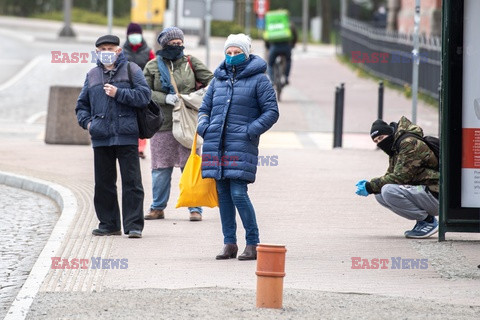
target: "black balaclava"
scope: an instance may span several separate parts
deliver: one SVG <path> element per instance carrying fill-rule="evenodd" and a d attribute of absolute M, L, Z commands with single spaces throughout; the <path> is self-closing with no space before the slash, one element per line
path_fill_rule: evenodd
<path fill-rule="evenodd" d="M 393 157 L 394 151 L 392 150 L 394 138 L 394 127 L 388 124 L 379 118 L 378 120 L 374 121 L 371 128 L 370 133 L 372 140 L 379 136 L 384 135 L 389 135 L 384 139 L 376 145 L 387 154 Z"/>

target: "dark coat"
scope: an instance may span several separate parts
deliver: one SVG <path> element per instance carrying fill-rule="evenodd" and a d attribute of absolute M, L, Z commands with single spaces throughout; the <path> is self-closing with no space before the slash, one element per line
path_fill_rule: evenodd
<path fill-rule="evenodd" d="M 151 91 L 146 82 L 142 70 L 134 63 L 130 63 L 134 88 L 130 87 L 127 69 L 127 61 L 122 51 L 115 63 L 115 69 L 107 71 L 99 61 L 96 67 L 90 70 L 87 75 L 84 85 L 77 101 L 76 112 L 79 125 L 87 130 L 88 123 L 92 122 L 89 130 L 93 147 L 120 145 L 138 145 L 138 140 L 139 134 L 135 108 L 142 108 L 146 106 L 150 100 L 151 95 Z M 103 88 L 105 83 L 110 83 L 118 88 L 115 97 L 107 96 Z"/>
<path fill-rule="evenodd" d="M 249 59 L 235 67 L 229 66 L 223 62 L 216 70 L 199 112 L 198 134 L 204 138 L 202 161 L 202 176 L 219 180 L 223 178 L 238 179 L 254 182 L 257 169 L 258 155 L 258 148 L 260 135 L 270 129 L 278 119 L 279 113 L 275 92 L 265 73 L 267 66 L 265 61 L 256 55 L 250 55 Z"/>
<path fill-rule="evenodd" d="M 147 44 L 143 38 L 142 42 L 140 47 L 135 51 L 133 51 L 132 46 L 128 40 L 125 43 L 123 47 L 123 51 L 128 61 L 136 63 L 139 67 L 143 70 L 148 61 L 151 60 L 150 57 L 152 50 Z"/>

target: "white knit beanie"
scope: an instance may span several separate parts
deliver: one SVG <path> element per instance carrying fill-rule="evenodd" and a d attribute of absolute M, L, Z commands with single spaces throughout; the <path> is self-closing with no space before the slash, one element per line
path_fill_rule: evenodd
<path fill-rule="evenodd" d="M 225 43 L 224 49 L 224 53 L 230 47 L 234 46 L 240 48 L 247 57 L 248 58 L 250 54 L 251 48 L 251 40 L 249 36 L 242 33 L 238 34 L 233 34 L 229 35 Z"/>

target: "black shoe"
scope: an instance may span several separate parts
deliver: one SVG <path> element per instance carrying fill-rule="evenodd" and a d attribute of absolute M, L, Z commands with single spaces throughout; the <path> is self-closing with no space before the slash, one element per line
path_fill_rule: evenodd
<path fill-rule="evenodd" d="M 121 230 L 115 231 L 111 231 L 104 229 L 94 229 L 92 232 L 93 235 L 97 236 L 101 236 L 118 235 L 122 235 L 122 234 Z"/>
<path fill-rule="evenodd" d="M 257 256 L 256 245 L 247 245 L 243 253 L 239 256 L 238 255 L 238 260 L 256 260 L 257 258 Z"/>
<path fill-rule="evenodd" d="M 129 231 L 128 236 L 128 238 L 142 238 L 142 232 L 137 230 L 131 230 L 133 231 Z"/>
<path fill-rule="evenodd" d="M 223 260 L 232 258 L 236 258 L 236 257 L 238 250 L 238 246 L 235 244 L 225 244 L 220 253 L 216 256 L 216 260 Z"/>

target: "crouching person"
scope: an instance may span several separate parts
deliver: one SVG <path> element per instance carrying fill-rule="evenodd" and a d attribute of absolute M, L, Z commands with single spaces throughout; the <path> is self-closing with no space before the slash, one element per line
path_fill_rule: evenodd
<path fill-rule="evenodd" d="M 438 216 L 439 206 L 439 163 L 437 157 L 427 144 L 422 140 L 423 130 L 403 116 L 397 124 L 393 122 L 388 124 L 381 120 L 376 120 L 372 125 L 370 134 L 374 143 L 389 156 L 389 164 L 386 174 L 380 177 L 369 180 L 361 180 L 356 185 L 356 194 L 363 196 L 374 194 L 377 201 L 382 205 L 400 216 L 410 220 L 417 220 L 412 230 L 405 231 L 404 235 L 408 238 L 426 238 L 438 232 L 438 221 L 434 216 Z"/>

